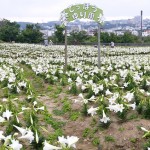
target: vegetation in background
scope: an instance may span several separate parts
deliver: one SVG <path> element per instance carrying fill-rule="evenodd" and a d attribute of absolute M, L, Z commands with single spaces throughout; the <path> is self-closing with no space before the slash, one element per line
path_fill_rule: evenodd
<path fill-rule="evenodd" d="M 16 41 L 14 42 L 29 43 L 40 43 L 44 41 L 43 36 L 43 35 L 40 31 L 40 26 L 37 24 L 28 24 L 26 25 L 26 29 L 22 30 L 20 29 L 20 25 L 15 22 L 11 22 L 8 20 L 2 19 L 4 20 L 0 21 L 0 41 L 9 42 Z M 150 36 L 144 37 L 143 37 L 141 41 L 141 37 L 133 35 L 131 32 L 127 31 L 122 35 L 118 35 L 114 33 L 101 32 L 101 36 L 100 37 L 101 43 L 109 43 L 113 41 L 113 42 L 118 43 L 150 43 Z M 68 44 L 72 45 L 87 44 L 93 44 L 97 43 L 97 30 L 95 30 L 94 35 L 89 35 L 85 32 L 87 31 L 72 31 L 68 37 Z M 54 44 L 60 44 L 64 43 L 65 39 L 64 31 L 65 29 L 63 26 L 59 25 L 55 25 L 55 29 L 56 29 L 54 33 L 55 34 L 50 37 L 49 36 L 49 40 L 52 40 Z"/>

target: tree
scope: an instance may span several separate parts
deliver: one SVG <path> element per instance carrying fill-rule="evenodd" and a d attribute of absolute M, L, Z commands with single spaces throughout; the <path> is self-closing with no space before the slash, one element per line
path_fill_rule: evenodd
<path fill-rule="evenodd" d="M 65 39 L 64 32 L 65 28 L 64 27 L 59 25 L 55 25 L 56 31 L 55 31 L 53 40 L 55 40 L 52 42 L 60 43 L 64 43 Z"/>
<path fill-rule="evenodd" d="M 117 35 L 114 33 L 110 33 L 109 38 L 110 36 L 110 40 L 109 43 L 112 42 L 118 43 L 116 42 L 118 42 Z"/>
<path fill-rule="evenodd" d="M 27 24 L 26 27 L 26 29 L 22 31 L 23 32 L 19 35 L 18 39 L 20 42 L 29 43 L 39 43 L 43 41 L 43 33 L 40 32 L 40 28 L 38 24 Z"/>
<path fill-rule="evenodd" d="M 0 40 L 7 42 L 16 41 L 18 36 L 20 32 L 20 26 L 15 22 L 10 22 L 9 20 L 3 19 L 0 23 Z"/>
<path fill-rule="evenodd" d="M 111 41 L 109 34 L 106 32 L 101 32 L 100 39 L 101 37 L 101 42 L 106 43 L 110 43 Z"/>
<path fill-rule="evenodd" d="M 143 37 L 144 44 L 145 43 L 150 43 L 150 36 L 146 36 L 148 37 Z"/>
<path fill-rule="evenodd" d="M 123 36 L 122 37 L 122 43 L 135 43 L 137 41 L 137 37 L 130 32 L 125 32 Z"/>
<path fill-rule="evenodd" d="M 100 41 L 103 43 L 108 43 L 112 42 L 112 41 L 116 43 L 118 39 L 118 36 L 116 34 L 112 33 L 109 34 L 108 32 L 101 32 L 100 35 Z M 98 37 L 96 36 L 98 36 L 97 29 L 94 34 L 94 36 Z"/>
<path fill-rule="evenodd" d="M 71 35 L 68 37 L 68 42 L 71 44 L 79 44 L 86 43 L 89 37 L 86 32 L 87 31 L 83 31 L 77 32 L 78 31 L 73 31 L 69 34 Z"/>

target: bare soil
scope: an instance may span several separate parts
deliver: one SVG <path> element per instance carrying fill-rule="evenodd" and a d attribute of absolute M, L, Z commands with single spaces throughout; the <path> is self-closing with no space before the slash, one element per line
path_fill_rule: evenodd
<path fill-rule="evenodd" d="M 94 132 L 94 136 L 98 138 L 100 142 L 100 144 L 96 146 L 94 146 L 92 142 L 93 138 L 87 137 L 83 137 L 83 133 L 86 128 L 88 128 L 92 130 L 97 127 L 97 123 L 95 126 L 91 125 L 92 123 L 93 118 L 90 116 L 80 116 L 76 121 L 72 121 L 68 118 L 68 115 L 55 116 L 55 114 L 53 114 L 53 117 L 59 119 L 57 120 L 62 120 L 66 122 L 66 124 L 63 128 L 63 131 L 65 135 L 71 136 L 75 136 L 79 137 L 79 140 L 76 145 L 77 146 L 77 150 L 135 150 L 139 150 L 143 149 L 143 144 L 147 141 L 141 137 L 144 135 L 144 132 L 139 129 L 141 126 L 147 128 L 145 129 L 150 129 L 150 121 L 148 120 L 138 118 L 124 122 L 120 122 L 120 120 L 112 114 L 110 117 L 112 121 L 110 125 L 107 129 L 101 130 L 100 128 L 95 134 Z M 61 100 L 66 96 L 64 93 L 59 95 L 58 99 L 59 99 L 57 103 L 49 97 L 41 97 L 43 104 L 47 106 L 48 112 L 53 113 L 53 110 L 57 108 L 61 110 Z M 81 111 L 82 105 L 83 104 L 79 102 L 75 103 L 74 100 L 76 99 L 80 99 L 76 96 L 68 95 L 68 100 L 69 98 L 72 104 L 72 109 L 76 111 Z M 114 141 L 108 141 L 105 139 L 108 135 L 109 136 L 113 137 Z M 98 121 L 99 121 L 99 117 L 93 117 Z"/>
<path fill-rule="evenodd" d="M 62 100 L 67 97 L 69 100 L 71 104 L 72 111 L 81 112 L 82 107 L 82 103 L 80 102 L 76 102 L 75 104 L 75 100 L 80 100 L 78 96 L 74 96 L 67 93 L 68 89 L 68 86 L 62 87 L 62 91 L 58 94 L 57 93 L 57 97 L 53 97 L 54 94 L 57 90 L 57 85 L 43 84 L 42 86 L 41 92 L 40 94 L 40 89 L 38 89 L 39 93 L 37 93 L 42 95 L 39 99 L 47 108 L 47 109 L 51 115 L 52 114 L 55 119 L 65 122 L 65 126 L 63 126 L 63 132 L 65 136 L 76 136 L 80 139 L 79 140 L 76 145 L 77 149 L 78 150 L 141 150 L 143 149 L 143 145 L 146 141 L 146 139 L 141 137 L 144 135 L 144 132 L 140 130 L 141 126 L 146 128 L 146 129 L 150 130 L 150 120 L 142 119 L 140 117 L 128 120 L 129 121 L 121 122 L 115 114 L 112 113 L 110 117 L 111 121 L 111 122 L 110 126 L 106 129 L 99 128 L 98 123 L 99 125 L 99 117 L 94 115 L 94 119 L 97 121 L 95 125 L 93 125 L 93 117 L 89 116 L 83 116 L 82 113 L 76 121 L 72 121 L 69 117 L 69 112 L 66 113 L 62 115 L 55 115 L 52 110 L 62 110 Z M 99 144 L 95 146 L 93 142 L 94 137 L 98 138 Z M 89 129 L 91 131 L 90 132 L 88 136 L 84 136 L 83 132 L 84 134 L 85 129 Z M 50 133 L 54 131 L 49 125 L 47 129 Z M 52 90 L 48 91 L 48 86 L 52 86 Z M 97 131 L 93 133 L 94 129 L 95 130 Z M 133 114 L 132 110 L 130 113 Z M 32 77 L 31 80 L 33 80 Z"/>

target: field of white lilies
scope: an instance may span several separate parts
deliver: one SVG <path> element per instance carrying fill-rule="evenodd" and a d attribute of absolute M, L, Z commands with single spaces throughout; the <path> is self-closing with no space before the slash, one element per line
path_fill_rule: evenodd
<path fill-rule="evenodd" d="M 0 150 L 56 150 L 60 149 L 65 150 L 72 150 L 74 149 L 81 150 L 148 150 L 150 146 L 150 47 L 121 47 L 111 48 L 107 47 L 101 49 L 101 69 L 97 68 L 97 48 L 90 46 L 68 46 L 68 64 L 66 73 L 63 69 L 64 63 L 64 46 L 46 46 L 23 44 L 11 44 L 1 43 L 0 46 Z"/>

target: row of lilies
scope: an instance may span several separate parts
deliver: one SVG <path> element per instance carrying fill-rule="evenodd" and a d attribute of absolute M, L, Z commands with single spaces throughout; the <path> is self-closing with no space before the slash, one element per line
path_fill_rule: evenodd
<path fill-rule="evenodd" d="M 45 106 L 40 102 L 40 98 L 35 93 L 30 81 L 24 77 L 24 70 L 19 65 L 19 60 L 7 57 L 8 58 L 1 58 L 0 69 L 0 79 L 1 93 L 0 108 L 0 148 L 6 150 L 6 149 L 11 150 L 18 150 L 22 149 L 27 148 L 27 149 L 40 147 L 44 150 L 63 149 L 67 149 L 68 150 L 72 148 L 76 148 L 76 142 L 80 139 L 75 136 L 58 136 L 58 141 L 54 145 L 47 140 L 43 133 L 48 132 L 46 128 L 47 126 L 45 122 L 43 126 L 42 120 L 40 122 L 39 115 L 44 117 L 47 115 L 53 117 L 48 112 Z M 42 140 L 41 141 L 41 137 L 44 137 Z M 11 48 L 9 52 L 11 54 Z M 3 50 L 1 48 L 1 53 Z M 22 54 L 17 54 L 20 55 Z"/>
<path fill-rule="evenodd" d="M 73 99 L 74 103 L 82 103 L 84 111 L 84 115 L 87 116 L 91 115 L 93 117 L 98 115 L 99 119 L 99 124 L 108 128 L 112 121 L 111 116 L 115 114 L 122 122 L 127 120 L 129 112 L 135 111 L 144 118 L 150 119 L 150 62 L 150 50 L 148 47 L 132 48 L 119 48 L 113 49 L 103 48 L 102 51 L 103 57 L 101 57 L 101 68 L 97 68 L 97 51 L 94 47 L 72 46 L 68 46 L 68 64 L 66 73 L 63 68 L 64 64 L 64 50 L 63 46 L 52 46 L 44 47 L 39 45 L 17 44 L 0 44 L 0 51 L 2 58 L 0 58 L 0 76 L 1 86 L 4 93 L 0 107 L 0 123 L 4 125 L 0 131 L 0 140 L 4 148 L 18 150 L 22 148 L 24 144 L 21 144 L 22 139 L 27 139 L 31 144 L 34 140 L 38 144 L 40 140 L 41 131 L 42 127 L 36 123 L 38 117 L 37 116 L 42 115 L 47 112 L 46 107 L 37 101 L 38 98 L 34 94 L 30 81 L 24 77 L 24 70 L 18 65 L 21 64 L 28 65 L 36 75 L 44 79 L 47 83 L 56 85 L 60 84 L 63 86 L 67 86 L 71 94 L 77 95 L 77 98 Z M 60 149 L 66 149 L 71 147 L 75 148 L 75 143 L 80 139 L 75 136 L 59 136 L 56 146 L 50 144 L 46 139 L 43 143 L 43 150 Z M 26 97 L 26 101 L 12 98 L 12 93 L 25 93 Z M 13 129 L 10 134 L 5 134 L 4 130 L 9 130 L 5 127 L 10 125 L 6 122 L 11 122 L 11 126 Z M 22 120 L 24 114 L 28 120 L 26 120 L 27 127 L 20 123 Z M 146 133 L 150 132 L 143 127 L 140 128 Z"/>

